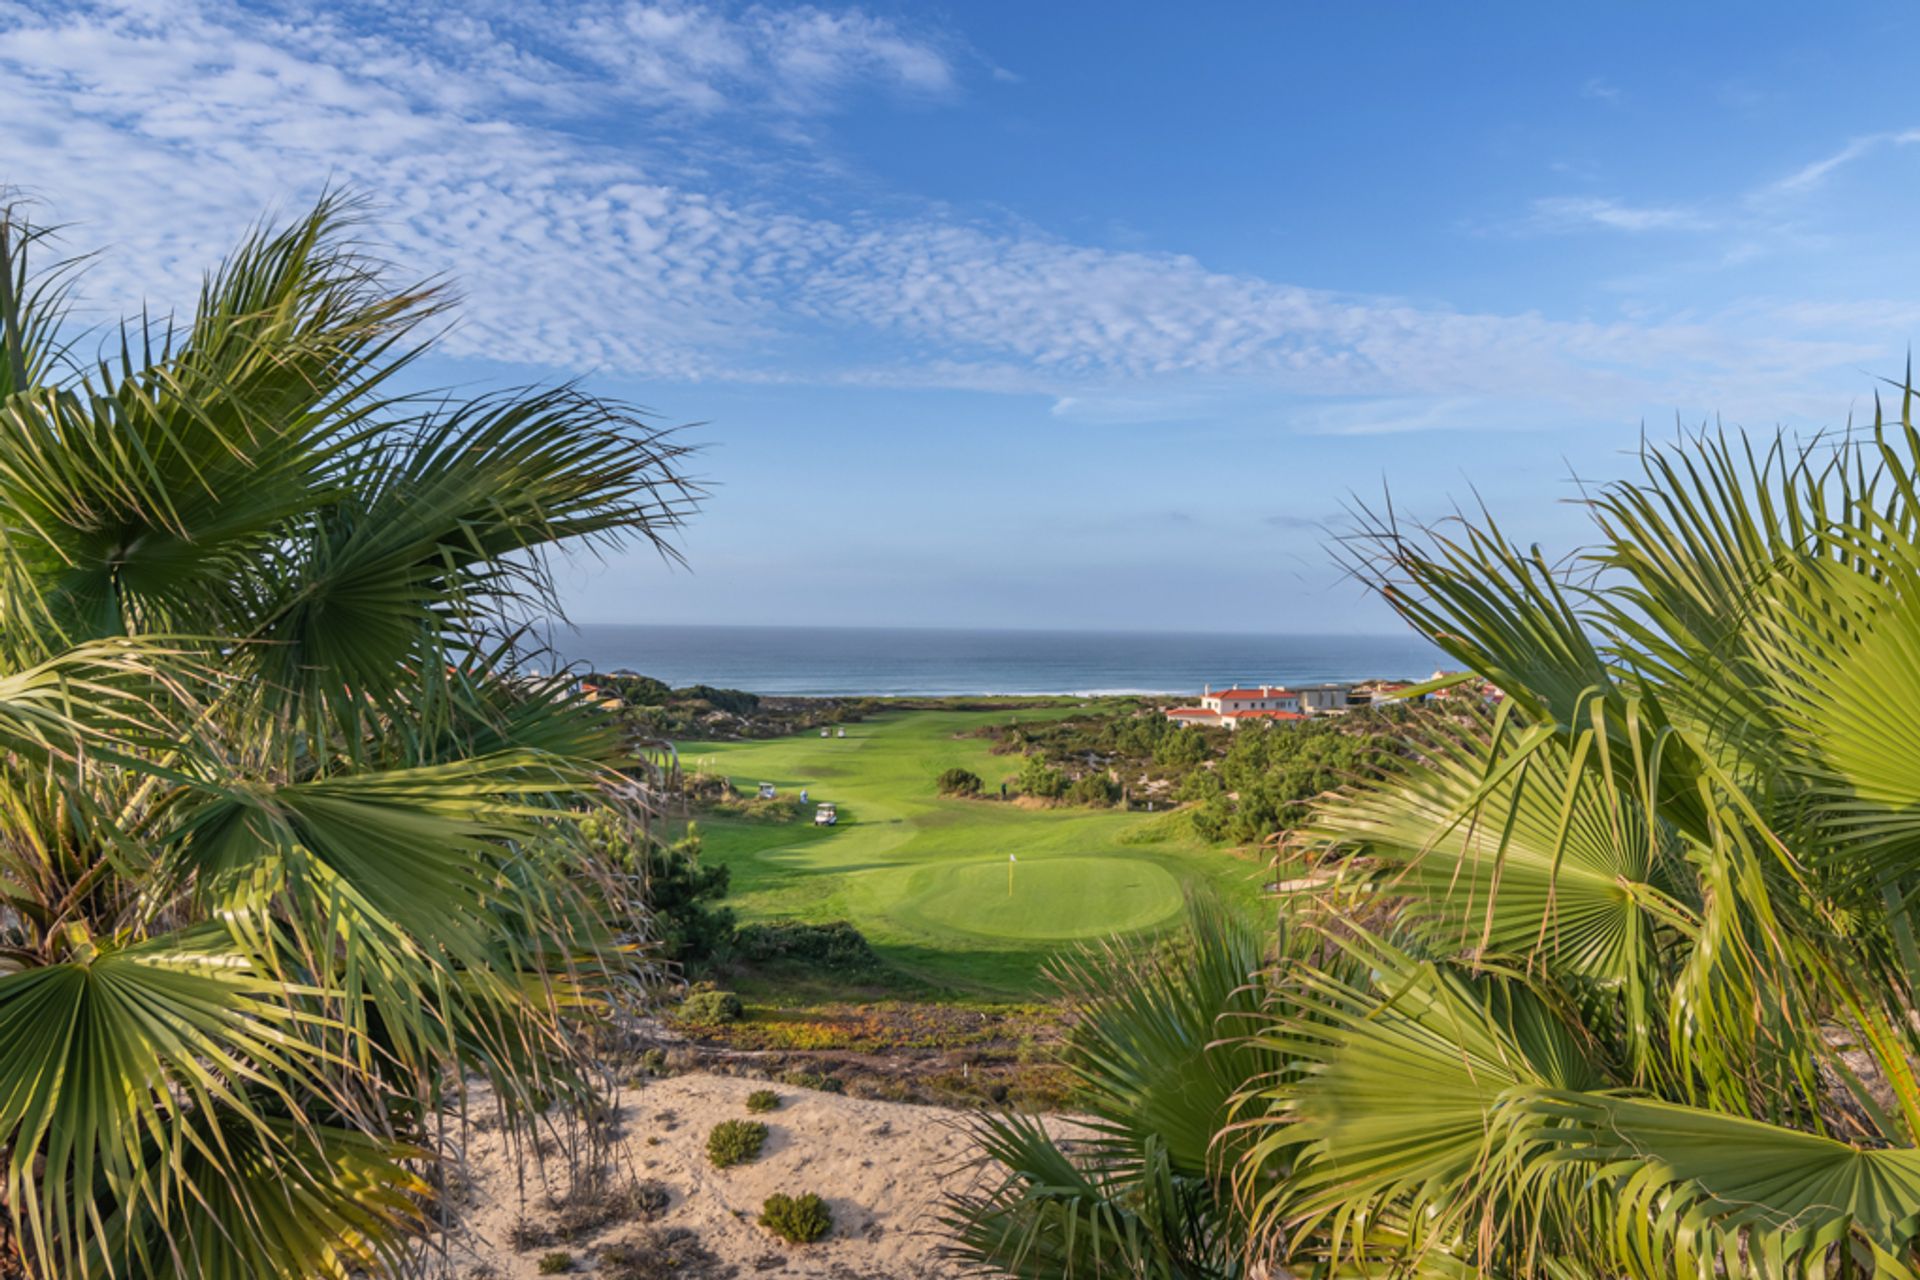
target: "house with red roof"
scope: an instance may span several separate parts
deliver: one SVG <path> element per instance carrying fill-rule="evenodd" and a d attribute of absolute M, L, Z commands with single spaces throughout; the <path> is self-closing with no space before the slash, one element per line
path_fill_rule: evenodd
<path fill-rule="evenodd" d="M 1346 685 L 1322 685 L 1301 689 L 1273 686 L 1236 686 L 1215 692 L 1208 684 L 1197 706 L 1172 708 L 1165 713 L 1170 721 L 1183 724 L 1200 724 L 1233 729 L 1248 721 L 1299 720 L 1315 713 L 1344 709 L 1346 702 Z"/>

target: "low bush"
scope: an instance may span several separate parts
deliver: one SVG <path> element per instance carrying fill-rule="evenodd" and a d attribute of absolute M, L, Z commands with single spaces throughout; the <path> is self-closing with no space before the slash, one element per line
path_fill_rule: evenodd
<path fill-rule="evenodd" d="M 1120 788 L 1103 773 L 1090 773 L 1075 780 L 1067 790 L 1066 797 L 1070 803 L 1103 808 L 1112 804 L 1119 798 Z"/>
<path fill-rule="evenodd" d="M 981 778 L 976 774 L 964 768 L 954 767 L 946 770 L 938 776 L 937 785 L 939 792 L 944 795 L 961 796 L 973 796 L 979 794 L 983 785 Z"/>
<path fill-rule="evenodd" d="M 1038 754 L 1029 754 L 1024 759 L 1018 781 L 1020 790 L 1030 796 L 1053 799 L 1059 798 L 1067 788 L 1067 777 L 1062 771 L 1048 764 L 1045 758 Z"/>
<path fill-rule="evenodd" d="M 563 1251 L 555 1251 L 542 1255 L 538 1261 L 537 1270 L 540 1275 L 561 1274 L 572 1270 L 574 1260 L 570 1253 Z"/>
<path fill-rule="evenodd" d="M 734 942 L 734 959 L 757 965 L 798 962 L 810 971 L 828 970 L 845 975 L 858 975 L 883 970 L 885 966 L 861 932 L 843 920 L 822 924 L 782 923 L 747 925 L 737 931 Z"/>
<path fill-rule="evenodd" d="M 622 672 L 609 674 L 593 674 L 583 678 L 583 682 L 592 684 L 602 691 L 615 695 L 631 706 L 656 706 L 668 700 L 672 692 L 669 685 L 657 679 L 634 673 Z"/>
<path fill-rule="evenodd" d="M 736 715 L 746 715 L 757 709 L 761 700 L 759 696 L 750 692 L 698 684 L 674 690 L 673 697 L 687 701 L 703 701 L 715 708 Z"/>
<path fill-rule="evenodd" d="M 680 1018 L 690 1022 L 712 1025 L 733 1023 L 743 1017 L 745 1010 L 740 998 L 733 992 L 721 990 L 692 991 L 684 1000 L 680 1009 Z"/>
<path fill-rule="evenodd" d="M 832 1229 L 832 1216 L 830 1208 L 817 1194 L 807 1193 L 795 1198 L 777 1193 L 765 1200 L 758 1223 L 789 1243 L 804 1244 L 819 1240 Z"/>
<path fill-rule="evenodd" d="M 707 1146 L 710 1161 L 715 1168 L 726 1168 L 753 1161 L 759 1155 L 769 1131 L 766 1125 L 757 1121 L 727 1120 L 718 1124 L 710 1131 Z"/>
<path fill-rule="evenodd" d="M 788 1086 L 838 1094 L 844 1093 L 844 1082 L 837 1077 L 817 1072 L 804 1070 L 792 1070 L 782 1074 L 779 1078 L 779 1082 Z"/>
<path fill-rule="evenodd" d="M 750 1093 L 745 1101 L 748 1112 L 761 1113 L 772 1111 L 780 1106 L 780 1096 L 772 1089 L 759 1089 Z"/>

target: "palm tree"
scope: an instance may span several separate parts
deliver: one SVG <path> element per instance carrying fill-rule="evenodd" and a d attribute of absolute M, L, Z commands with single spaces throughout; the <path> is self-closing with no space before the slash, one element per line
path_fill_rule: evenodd
<path fill-rule="evenodd" d="M 627 410 L 568 387 L 478 397 L 396 392 L 447 300 L 435 286 L 399 287 L 353 238 L 362 207 L 331 195 L 304 218 L 252 234 L 204 284 L 191 320 L 78 335 L 68 306 L 78 264 L 38 265 L 52 238 L 17 204 L 0 211 L 0 1116 L 9 1266 L 30 1276 L 339 1276 L 408 1268 L 430 1216 L 431 1158 L 470 1081 L 486 1082 L 517 1125 L 544 1102 L 586 1099 L 592 1088 L 576 1030 L 639 992 L 646 976 L 629 884 L 605 874 L 574 820 L 626 804 L 619 733 L 557 683 L 515 677 L 519 629 L 552 604 L 551 549 L 665 542 L 695 496 L 680 473 L 684 448 Z"/>
<path fill-rule="evenodd" d="M 1285 962 L 1269 976 L 1271 1022 L 1254 1040 L 1290 1068 L 1242 1090 L 1232 1131 L 1244 1145 L 1237 1175 L 1255 1256 L 1298 1273 L 1524 1277 L 1913 1275 L 1920 1267 L 1920 1018 L 1915 913 L 1920 871 L 1920 447 L 1905 387 L 1897 420 L 1800 448 L 1715 433 L 1645 450 L 1643 474 L 1590 498 L 1596 544 L 1566 567 L 1509 542 L 1486 516 L 1412 533 L 1373 519 L 1357 559 L 1401 614 L 1466 668 L 1384 780 L 1358 783 L 1319 808 L 1304 849 L 1334 881 L 1293 905 L 1321 931 L 1340 962 Z"/>
<path fill-rule="evenodd" d="M 1260 976 L 1268 952 L 1262 933 L 1215 900 L 1190 900 L 1181 946 L 1151 950 L 1115 943 L 1063 956 L 1048 968 L 1074 1024 L 1062 1058 L 1089 1130 L 1080 1142 L 1064 1147 L 1038 1119 L 1014 1113 L 984 1117 L 976 1127 L 985 1175 L 977 1187 L 948 1197 L 943 1215 L 955 1260 L 978 1272 L 1030 1280 L 1099 1276 L 1170 1280 L 1238 1280 L 1245 1275 L 1247 1226 L 1226 1184 L 1235 1149 L 1215 1142 L 1237 1089 L 1284 1066 L 1266 1047 L 1248 1036 L 1263 1006 Z"/>

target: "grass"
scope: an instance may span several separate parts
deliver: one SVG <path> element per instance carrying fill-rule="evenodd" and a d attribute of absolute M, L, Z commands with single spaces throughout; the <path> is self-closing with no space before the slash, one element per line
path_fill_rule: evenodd
<path fill-rule="evenodd" d="M 764 742 L 683 745 L 681 758 L 749 790 L 762 780 L 839 806 L 839 826 L 815 829 L 809 822 L 771 824 L 721 817 L 701 818 L 706 855 L 732 868 L 732 903 L 743 922 L 849 920 L 865 934 L 884 960 L 914 977 L 958 993 L 1019 997 L 1038 991 L 1040 964 L 1068 944 L 1117 934 L 1151 934 L 1178 921 L 1185 886 L 1210 884 L 1229 902 L 1255 907 L 1262 864 L 1202 843 L 1185 827 L 1148 814 L 1078 808 L 1033 809 L 998 800 L 1000 781 L 1018 772 L 1018 756 L 992 756 L 984 739 L 962 736 L 985 723 L 1058 717 L 1072 710 L 890 712 L 847 727 L 848 737 L 823 739 L 813 732 Z M 986 781 L 985 799 L 942 798 L 935 783 L 942 770 L 966 767 Z"/>

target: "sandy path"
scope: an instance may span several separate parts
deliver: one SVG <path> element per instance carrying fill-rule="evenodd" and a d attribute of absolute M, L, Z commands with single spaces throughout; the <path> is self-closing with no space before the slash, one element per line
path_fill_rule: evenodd
<path fill-rule="evenodd" d="M 965 1112 L 852 1098 L 735 1077 L 688 1074 L 620 1093 L 621 1134 L 611 1156 L 616 1166 L 667 1185 L 672 1202 L 652 1226 L 693 1229 L 708 1248 L 743 1277 L 758 1275 L 903 1280 L 955 1275 L 956 1268 L 939 1260 L 935 1212 L 940 1194 L 978 1176 L 970 1165 L 975 1148 L 964 1126 Z M 574 1256 L 574 1274 L 594 1274 L 606 1245 L 638 1239 L 647 1228 L 635 1222 L 616 1222 L 572 1240 L 516 1251 L 512 1244 L 515 1222 L 550 1223 L 556 1216 L 542 1193 L 541 1172 L 530 1156 L 518 1161 L 498 1132 L 474 1133 L 469 1145 L 468 1249 L 456 1255 L 455 1276 L 536 1277 L 539 1258 L 551 1249 L 565 1249 Z M 758 1161 L 724 1170 L 712 1169 L 704 1150 L 708 1131 L 723 1119 L 748 1118 L 744 1098 L 754 1089 L 768 1087 L 781 1094 L 782 1107 L 757 1117 L 771 1130 Z M 812 1190 L 832 1207 L 835 1228 L 827 1238 L 811 1245 L 787 1246 L 755 1224 L 762 1202 L 775 1191 L 796 1195 Z M 563 1196 L 568 1176 L 560 1160 L 548 1159 L 545 1184 Z M 517 1189 L 516 1167 L 525 1172 L 526 1192 Z"/>

